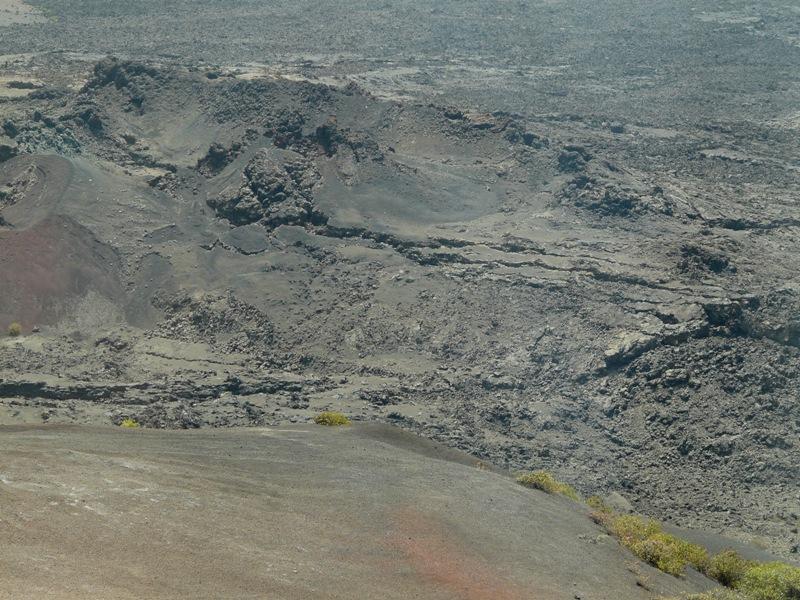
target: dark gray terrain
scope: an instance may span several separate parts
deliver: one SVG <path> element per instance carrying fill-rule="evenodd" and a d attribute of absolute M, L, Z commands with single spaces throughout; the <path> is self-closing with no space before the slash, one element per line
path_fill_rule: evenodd
<path fill-rule="evenodd" d="M 800 8 L 790 2 L 692 1 L 645 3 L 623 1 L 411 2 L 154 2 L 5 0 L 0 21 L 0 327 L 20 322 L 24 335 L 0 340 L 0 423 L 118 424 L 128 416 L 152 428 L 200 428 L 304 422 L 322 409 L 340 410 L 359 420 L 393 423 L 511 469 L 548 468 L 586 494 L 616 491 L 647 515 L 757 543 L 791 560 L 800 543 L 800 108 Z"/>

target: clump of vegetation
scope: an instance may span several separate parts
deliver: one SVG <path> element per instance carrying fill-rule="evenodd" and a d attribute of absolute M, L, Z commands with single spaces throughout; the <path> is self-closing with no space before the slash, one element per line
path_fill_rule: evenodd
<path fill-rule="evenodd" d="M 314 422 L 319 425 L 330 426 L 339 426 L 350 425 L 351 423 L 350 419 L 342 413 L 328 411 L 319 414 L 314 417 Z"/>
<path fill-rule="evenodd" d="M 127 417 L 121 421 L 119 426 L 123 428 L 139 428 L 140 424 L 133 418 Z"/>
<path fill-rule="evenodd" d="M 588 498 L 587 503 L 593 510 L 590 516 L 594 521 L 602 526 L 624 546 L 642 560 L 666 573 L 679 576 L 690 566 L 722 584 L 725 588 L 688 596 L 685 600 L 800 600 L 800 568 L 779 562 L 763 563 L 747 560 L 732 550 L 725 550 L 711 557 L 705 548 L 664 532 L 658 522 L 635 515 L 618 515 L 597 496 Z"/>
<path fill-rule="evenodd" d="M 736 587 L 747 571 L 756 564 L 751 561 L 746 560 L 733 550 L 724 550 L 711 558 L 706 571 L 707 576 L 717 581 L 724 586 L 730 588 Z"/>
<path fill-rule="evenodd" d="M 645 519 L 636 515 L 617 515 L 612 513 L 607 521 L 609 532 L 617 538 L 621 543 L 627 547 L 631 546 L 661 532 L 661 527 L 654 519 Z"/>
<path fill-rule="evenodd" d="M 592 500 L 595 509 L 591 516 L 595 521 L 603 526 L 627 548 L 642 560 L 664 572 L 677 576 L 682 575 L 688 565 L 704 573 L 709 560 L 707 551 L 702 546 L 696 545 L 664 532 L 658 522 L 633 515 L 617 515 L 603 503 L 598 505 L 598 500 Z"/>
<path fill-rule="evenodd" d="M 729 589 L 719 588 L 711 591 L 698 594 L 692 594 L 686 597 L 686 600 L 747 600 L 744 596 L 739 593 Z"/>
<path fill-rule="evenodd" d="M 690 565 L 699 571 L 704 571 L 708 558 L 707 551 L 700 546 L 688 542 L 668 533 L 658 532 L 630 545 L 630 549 L 641 559 L 662 571 L 672 575 L 679 576 L 683 574 L 686 567 Z"/>
<path fill-rule="evenodd" d="M 586 500 L 586 504 L 596 512 L 602 514 L 609 514 L 613 513 L 613 509 L 599 496 L 593 495 Z"/>
<path fill-rule="evenodd" d="M 743 593 L 748 600 L 793 600 L 800 599 L 800 568 L 779 562 L 752 565 L 742 576 L 735 588 Z"/>
<path fill-rule="evenodd" d="M 568 484 L 559 481 L 549 472 L 543 470 L 539 470 L 527 474 L 523 474 L 515 478 L 517 482 L 526 487 L 537 489 L 553 494 L 561 495 L 578 502 L 582 499 L 576 490 Z"/>
<path fill-rule="evenodd" d="M 7 332 L 10 337 L 17 337 L 21 335 L 22 331 L 22 326 L 17 322 L 11 324 L 8 328 Z"/>

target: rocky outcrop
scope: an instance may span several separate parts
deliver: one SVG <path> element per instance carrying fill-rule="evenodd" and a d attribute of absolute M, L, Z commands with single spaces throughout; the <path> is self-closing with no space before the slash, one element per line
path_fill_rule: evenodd
<path fill-rule="evenodd" d="M 127 404 L 150 404 L 156 397 L 165 397 L 196 401 L 200 401 L 218 398 L 227 392 L 242 395 L 265 394 L 273 394 L 281 391 L 296 392 L 302 389 L 302 383 L 266 377 L 256 380 L 244 380 L 235 377 L 223 382 L 199 381 L 176 381 L 165 384 L 159 383 L 98 384 L 67 381 L 62 382 L 42 381 L 31 379 L 0 380 L 0 398 L 39 399 L 64 401 L 71 400 L 104 401 L 124 400 Z M 312 386 L 316 381 L 310 380 Z"/>
<path fill-rule="evenodd" d="M 239 142 L 235 142 L 228 147 L 218 143 L 212 144 L 205 156 L 198 160 L 197 167 L 198 172 L 208 177 L 214 176 L 219 173 L 239 155 L 243 149 L 243 145 Z"/>
<path fill-rule="evenodd" d="M 216 335 L 224 336 L 226 340 L 225 350 L 231 352 L 254 351 L 260 353 L 271 346 L 274 335 L 274 327 L 268 316 L 253 306 L 238 299 L 233 295 L 206 294 L 193 296 L 180 292 L 175 294 L 157 294 L 153 301 L 154 306 L 164 312 L 164 320 L 151 332 L 155 335 L 188 341 L 200 341 L 214 345 Z"/>
<path fill-rule="evenodd" d="M 681 245 L 680 251 L 679 270 L 684 273 L 689 274 L 695 277 L 701 277 L 707 275 L 708 273 L 719 274 L 727 272 L 736 273 L 736 267 L 732 264 L 728 255 L 723 251 L 708 244 L 701 244 L 692 242 L 688 242 Z M 730 246 L 733 242 L 727 242 Z"/>
<path fill-rule="evenodd" d="M 561 171 L 567 173 L 580 171 L 584 169 L 587 164 L 591 159 L 591 154 L 584 147 L 576 145 L 566 145 L 558 157 L 558 166 Z"/>
<path fill-rule="evenodd" d="M 626 217 L 648 212 L 669 215 L 674 214 L 674 203 L 666 199 L 660 189 L 649 189 L 630 178 L 613 177 L 597 172 L 579 174 L 568 182 L 561 192 L 561 200 L 576 207 L 587 210 L 602 216 Z"/>
<path fill-rule="evenodd" d="M 310 223 L 322 223 L 324 219 L 314 206 L 312 188 L 321 177 L 311 162 L 301 157 L 287 162 L 280 162 L 272 158 L 266 150 L 259 152 L 250 162 L 244 170 L 241 184 L 233 189 L 226 190 L 220 196 L 209 198 L 208 203 L 219 216 L 226 219 L 236 226 L 259 222 L 267 226 L 274 227 L 282 224 L 299 225 Z"/>
<path fill-rule="evenodd" d="M 7 207 L 15 204 L 25 197 L 27 193 L 35 187 L 39 182 L 39 174 L 35 165 L 31 165 L 5 185 L 0 185 L 0 210 Z"/>
<path fill-rule="evenodd" d="M 17 144 L 12 140 L 3 136 L 0 136 L 0 163 L 4 162 L 15 156 L 19 153 L 19 149 Z"/>
<path fill-rule="evenodd" d="M 84 91 L 112 84 L 119 89 L 128 87 L 138 79 L 144 77 L 157 78 L 163 73 L 151 66 L 138 62 L 120 60 L 114 57 L 110 57 L 95 64 L 93 71 L 93 75 L 84 86 Z"/>

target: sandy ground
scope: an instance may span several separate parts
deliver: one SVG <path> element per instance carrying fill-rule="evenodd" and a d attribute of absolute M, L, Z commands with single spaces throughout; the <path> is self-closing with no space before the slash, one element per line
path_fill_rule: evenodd
<path fill-rule="evenodd" d="M 284 599 L 347 598 L 500 600 L 543 599 L 642 599 L 708 587 L 696 573 L 683 580 L 669 577 L 639 563 L 589 521 L 581 505 L 518 486 L 505 475 L 480 468 L 472 458 L 387 427 L 360 425 L 336 430 L 313 426 L 193 432 L 129 430 L 59 426 L 39 427 L 20 426 L 0 428 L 0 596 L 7 598 L 259 598 Z"/>

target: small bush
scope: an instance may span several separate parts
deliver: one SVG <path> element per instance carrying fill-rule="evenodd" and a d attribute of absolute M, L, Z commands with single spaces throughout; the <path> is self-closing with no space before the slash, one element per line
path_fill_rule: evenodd
<path fill-rule="evenodd" d="M 686 567 L 690 565 L 699 571 L 704 572 L 708 565 L 708 554 L 705 548 L 664 532 L 657 521 L 634 515 L 617 515 L 608 507 L 598 506 L 591 515 L 592 519 L 602 526 L 640 559 L 666 573 L 677 576 L 682 575 Z"/>
<path fill-rule="evenodd" d="M 609 514 L 613 513 L 613 509 L 599 496 L 593 495 L 586 500 L 586 504 L 595 511 L 600 513 Z"/>
<path fill-rule="evenodd" d="M 538 489 L 551 494 L 555 494 L 564 496 L 576 501 L 581 501 L 580 496 L 576 490 L 571 486 L 555 479 L 553 475 L 546 471 L 541 470 L 521 475 L 516 478 L 517 482 L 526 487 Z"/>
<path fill-rule="evenodd" d="M 339 426 L 350 425 L 351 423 L 350 419 L 342 413 L 334 412 L 323 412 L 314 417 L 314 422 L 319 425 L 330 426 Z"/>
<path fill-rule="evenodd" d="M 712 557 L 709 562 L 706 572 L 707 576 L 715 580 L 725 587 L 734 588 L 742 578 L 747 570 L 754 566 L 754 563 L 745 559 L 733 550 L 728 549 L 721 552 Z"/>
<path fill-rule="evenodd" d="M 664 572 L 676 576 L 680 575 L 683 571 L 685 564 L 680 558 L 674 548 L 668 535 L 663 533 L 659 533 L 634 543 L 629 547 L 634 554 L 642 560 Z"/>
<path fill-rule="evenodd" d="M 709 555 L 707 549 L 701 546 L 684 540 L 680 540 L 680 545 L 679 550 L 682 557 L 686 559 L 687 563 L 700 573 L 705 573 L 707 570 L 709 562 Z"/>
<path fill-rule="evenodd" d="M 22 331 L 22 326 L 17 322 L 11 324 L 8 328 L 7 332 L 10 337 L 17 337 L 21 335 Z"/>
<path fill-rule="evenodd" d="M 800 568 L 778 562 L 754 565 L 746 571 L 737 585 L 737 589 L 745 595 L 748 600 L 793 600 L 800 599 Z"/>
<path fill-rule="evenodd" d="M 651 536 L 661 533 L 661 526 L 654 520 L 650 519 L 646 520 L 641 517 L 634 515 L 624 515 L 622 516 L 617 516 L 611 520 L 611 533 L 621 541 L 625 546 L 630 548 L 633 544 L 640 542 Z"/>
<path fill-rule="evenodd" d="M 698 594 L 692 594 L 686 597 L 686 600 L 747 600 L 746 597 L 732 590 L 721 588 L 719 588 L 711 591 Z"/>
<path fill-rule="evenodd" d="M 593 510 L 590 516 L 639 558 L 664 572 L 677 576 L 682 575 L 687 565 L 726 586 L 709 592 L 686 596 L 684 600 L 800 600 L 800 568 L 779 562 L 759 563 L 745 559 L 732 550 L 725 550 L 710 558 L 705 548 L 664 532 L 658 522 L 635 515 L 619 515 L 594 495 L 586 502 Z"/>
<path fill-rule="evenodd" d="M 140 424 L 134 419 L 129 417 L 121 421 L 119 426 L 123 428 L 139 428 Z"/>
<path fill-rule="evenodd" d="M 610 533 L 613 527 L 613 521 L 617 516 L 612 508 L 608 505 L 598 496 L 596 495 L 589 497 L 586 501 L 586 503 L 592 510 L 589 515 L 590 519 L 605 529 Z"/>
<path fill-rule="evenodd" d="M 612 530 L 614 517 L 613 513 L 604 512 L 595 510 L 590 513 L 589 516 L 591 520 L 602 527 L 610 533 Z"/>
<path fill-rule="evenodd" d="M 630 549 L 641 559 L 662 571 L 675 576 L 682 575 L 686 567 L 690 565 L 699 571 L 704 571 L 708 561 L 708 555 L 705 549 L 697 545 L 688 542 L 670 534 L 659 532 L 648 536 L 631 544 Z"/>

